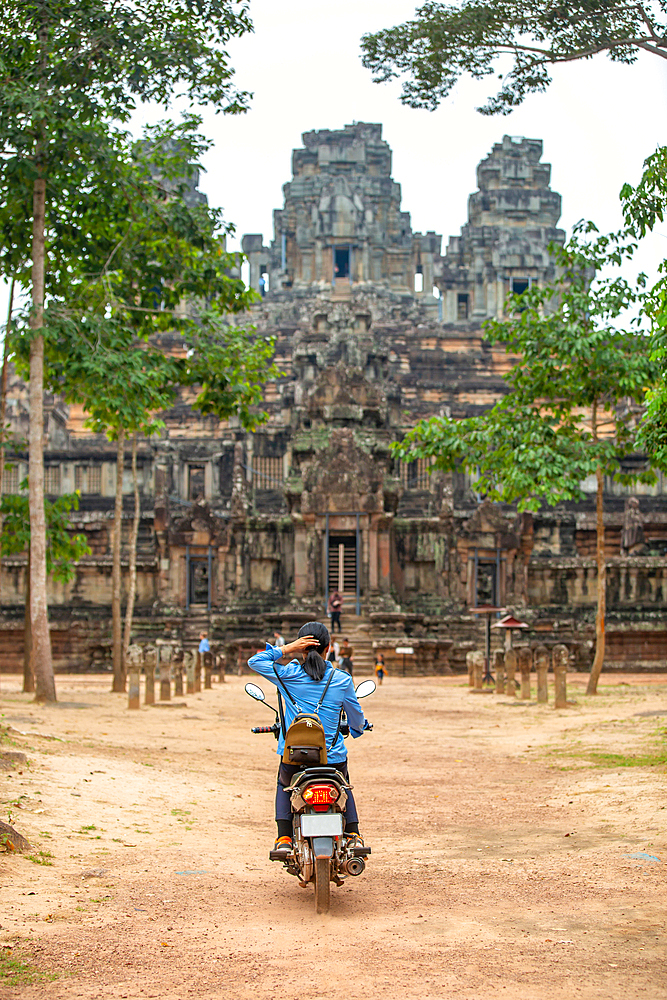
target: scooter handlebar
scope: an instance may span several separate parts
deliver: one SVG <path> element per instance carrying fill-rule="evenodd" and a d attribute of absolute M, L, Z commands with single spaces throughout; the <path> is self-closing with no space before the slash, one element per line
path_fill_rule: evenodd
<path fill-rule="evenodd" d="M 272 726 L 261 726 L 259 727 L 255 727 L 251 729 L 251 732 L 255 734 L 266 733 L 273 733 L 276 729 Z"/>

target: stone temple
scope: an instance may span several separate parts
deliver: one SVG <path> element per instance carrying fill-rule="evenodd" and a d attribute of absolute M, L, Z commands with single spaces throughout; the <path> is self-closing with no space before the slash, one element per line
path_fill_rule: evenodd
<path fill-rule="evenodd" d="M 442 412 L 459 418 L 482 411 L 501 395 L 508 357 L 485 341 L 482 325 L 489 316 L 502 316 L 507 294 L 554 276 L 547 245 L 562 240 L 560 195 L 550 189 L 550 166 L 542 161 L 542 141 L 504 136 L 477 167 L 478 190 L 468 198 L 468 220 L 442 253 L 440 234 L 414 233 L 391 170 L 392 154 L 379 124 L 355 123 L 341 130 L 307 131 L 293 157 L 293 177 L 284 187 L 284 206 L 274 212 L 274 236 L 244 235 L 250 283 L 262 295 L 249 320 L 275 339 L 280 378 L 265 387 L 268 423 L 254 434 L 193 412 L 184 399 L 165 415 L 163 435 L 141 443 L 142 514 L 139 539 L 137 637 L 174 636 L 190 644 L 205 625 L 230 664 L 279 629 L 286 635 L 308 618 L 322 618 L 330 591 L 344 591 L 344 627 L 365 667 L 374 642 L 401 670 L 465 670 L 465 653 L 480 642 L 484 623 L 469 610 L 482 605 L 506 606 L 532 626 L 528 639 L 567 643 L 578 667 L 590 665 L 594 639 L 595 579 L 594 483 L 587 502 L 544 508 L 535 516 L 481 500 L 468 476 L 431 473 L 424 461 L 401 463 L 392 458 L 390 447 L 416 421 Z M 85 430 L 83 412 L 53 399 L 48 406 L 47 488 L 53 494 L 81 489 L 82 500 L 72 528 L 87 532 L 93 554 L 83 559 L 71 585 L 52 585 L 51 612 L 55 666 L 80 670 L 109 662 L 111 579 L 110 535 L 115 477 L 115 446 Z M 605 524 L 608 571 L 608 667 L 660 667 L 667 638 L 667 487 L 661 479 L 655 488 L 607 484 Z M 3 563 L 0 667 L 19 669 L 26 558 L 14 557 Z M 13 379 L 8 410 L 16 436 L 26 438 L 26 386 Z M 27 459 L 18 453 L 16 468 L 7 472 L 4 489 L 17 490 Z M 133 504 L 128 470 L 124 519 L 129 534 Z M 413 648 L 405 666 L 395 647 Z"/>

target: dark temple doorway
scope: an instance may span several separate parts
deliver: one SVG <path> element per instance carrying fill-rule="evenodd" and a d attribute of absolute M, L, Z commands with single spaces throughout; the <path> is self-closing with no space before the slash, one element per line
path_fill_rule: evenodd
<path fill-rule="evenodd" d="M 349 598 L 356 597 L 357 583 L 357 563 L 356 540 L 355 536 L 329 536 L 329 593 L 337 590 Z"/>
<path fill-rule="evenodd" d="M 208 553 L 204 547 L 196 547 L 194 554 L 188 545 L 186 549 L 186 581 L 187 585 L 186 604 L 187 609 L 192 605 L 205 605 L 210 611 L 212 600 L 212 548 L 208 546 Z"/>
<path fill-rule="evenodd" d="M 343 247 L 334 247 L 334 279 L 349 278 L 350 274 L 350 247 L 347 246 Z"/>

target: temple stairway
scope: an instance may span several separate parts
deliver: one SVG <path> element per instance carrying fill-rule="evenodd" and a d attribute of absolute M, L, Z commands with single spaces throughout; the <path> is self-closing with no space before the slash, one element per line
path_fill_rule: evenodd
<path fill-rule="evenodd" d="M 200 640 L 200 634 L 204 631 L 208 633 L 211 638 L 210 620 L 210 616 L 206 605 L 200 605 L 192 604 L 188 610 L 188 616 L 184 619 L 182 635 L 184 648 L 189 649 L 198 648 Z"/>
<path fill-rule="evenodd" d="M 339 635 L 337 630 L 334 639 L 347 638 L 353 649 L 352 657 L 354 668 L 355 683 L 365 678 L 373 676 L 375 659 L 374 658 L 372 626 L 369 619 L 344 612 L 342 618 L 342 631 Z"/>

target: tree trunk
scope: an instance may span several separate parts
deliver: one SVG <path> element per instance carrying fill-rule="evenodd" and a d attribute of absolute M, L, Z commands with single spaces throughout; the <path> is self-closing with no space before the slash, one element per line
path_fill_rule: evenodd
<path fill-rule="evenodd" d="M 11 323 L 13 308 L 13 302 L 16 278 L 12 277 L 10 287 L 7 320 L 5 330 L 2 371 L 0 378 L 0 501 L 3 495 L 5 463 L 6 405 L 8 370 L 9 339 L 11 328 Z M 0 541 L 2 533 L 2 515 L 0 511 Z M 2 556 L 0 548 L 0 580 L 2 568 Z"/>
<path fill-rule="evenodd" d="M 598 682 L 603 666 L 605 651 L 606 580 L 605 536 L 604 525 L 604 505 L 603 501 L 604 481 L 604 473 L 602 468 L 598 467 L 596 471 L 597 484 L 596 503 L 596 545 L 597 579 L 596 643 L 596 650 L 587 688 L 587 694 L 596 694 Z"/>
<path fill-rule="evenodd" d="M 32 651 L 35 673 L 36 702 L 56 702 L 48 617 L 46 557 L 46 525 L 44 499 L 43 439 L 44 433 L 43 408 L 44 354 L 43 319 L 45 282 L 45 178 L 37 178 L 33 186 L 32 284 L 32 309 L 29 326 L 35 332 L 30 347 L 29 417 L 29 458 L 30 580 L 30 606 Z"/>
<path fill-rule="evenodd" d="M 124 429 L 119 426 L 117 441 L 117 467 L 112 556 L 112 648 L 113 678 L 112 691 L 121 693 L 126 691 L 126 678 L 122 652 L 121 589 L 122 585 L 121 568 L 122 515 L 123 505 L 124 438 Z"/>
<path fill-rule="evenodd" d="M 128 651 L 131 640 L 134 607 L 136 591 L 136 570 L 137 542 L 140 519 L 140 501 L 137 471 L 137 433 L 135 432 L 132 443 L 132 473 L 134 496 L 134 517 L 129 546 L 129 569 L 128 592 L 122 653 L 123 657 L 123 668 L 125 675 L 127 672 L 127 663 Z"/>
<path fill-rule="evenodd" d="M 23 688 L 23 693 L 31 693 L 35 691 L 35 679 L 32 652 L 30 609 L 30 556 L 28 552 L 28 559 L 26 569 L 26 587 L 24 621 L 24 655 Z"/>
<path fill-rule="evenodd" d="M 599 465 L 596 471 L 597 488 L 596 493 L 596 541 L 597 587 L 596 633 L 596 646 L 594 659 L 587 688 L 587 694 L 596 694 L 598 682 L 603 666 L 605 650 L 606 579 L 605 539 L 604 524 L 604 471 Z M 591 422 L 592 440 L 595 444 L 598 439 L 597 414 L 598 407 L 597 400 L 592 403 L 591 414 Z"/>

